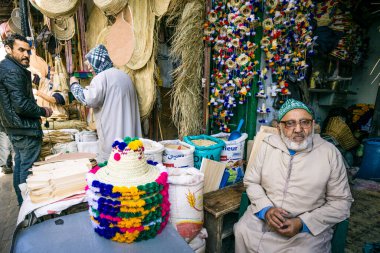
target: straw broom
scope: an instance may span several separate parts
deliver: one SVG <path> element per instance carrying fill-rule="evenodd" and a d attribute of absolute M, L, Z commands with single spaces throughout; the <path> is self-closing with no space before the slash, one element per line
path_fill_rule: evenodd
<path fill-rule="evenodd" d="M 171 95 L 172 119 L 175 125 L 179 130 L 179 136 L 194 135 L 201 133 L 202 127 L 202 99 L 201 94 L 202 89 L 201 84 L 203 60 L 203 53 L 204 47 L 202 38 L 203 34 L 204 10 L 204 6 L 203 1 L 193 1 L 186 4 L 183 10 L 181 17 L 176 28 L 172 45 L 171 57 L 175 60 L 180 61 L 181 65 L 172 73 L 174 80 L 173 89 Z M 168 23 L 179 17 L 179 13 L 183 5 L 183 1 L 174 0 L 169 7 L 168 14 L 170 15 Z"/>

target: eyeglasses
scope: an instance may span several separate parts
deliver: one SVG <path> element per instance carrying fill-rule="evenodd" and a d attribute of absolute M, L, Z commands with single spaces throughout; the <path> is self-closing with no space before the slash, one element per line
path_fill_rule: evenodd
<path fill-rule="evenodd" d="M 298 123 L 294 120 L 282 121 L 279 122 L 282 123 L 285 125 L 285 128 L 290 129 L 295 128 L 297 125 L 298 124 L 303 128 L 307 128 L 311 127 L 312 121 L 314 120 L 308 119 L 300 119 Z"/>

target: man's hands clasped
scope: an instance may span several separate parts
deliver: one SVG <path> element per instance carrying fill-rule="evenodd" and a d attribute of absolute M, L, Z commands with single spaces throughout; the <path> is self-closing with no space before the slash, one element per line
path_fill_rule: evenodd
<path fill-rule="evenodd" d="M 289 217 L 289 213 L 283 209 L 275 207 L 271 207 L 266 213 L 265 215 L 265 219 L 269 226 L 273 228 L 276 232 L 284 236 L 291 237 L 299 233 L 302 228 L 302 223 L 301 219 L 297 217 L 295 218 L 287 218 Z"/>

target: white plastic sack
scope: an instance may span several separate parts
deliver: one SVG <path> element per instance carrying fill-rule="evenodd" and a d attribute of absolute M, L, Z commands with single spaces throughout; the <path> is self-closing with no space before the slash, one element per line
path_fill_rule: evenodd
<path fill-rule="evenodd" d="M 98 145 L 98 141 L 94 141 L 96 142 L 77 142 L 78 152 L 89 153 L 98 154 L 99 147 Z"/>
<path fill-rule="evenodd" d="M 144 153 L 147 160 L 150 160 L 154 162 L 161 163 L 162 163 L 162 155 L 164 150 L 164 146 L 161 143 L 157 142 L 147 139 L 140 138 L 140 139 L 143 143 L 144 147 Z"/>
<path fill-rule="evenodd" d="M 224 186 L 230 185 L 239 181 L 241 181 L 244 175 L 243 160 L 244 156 L 245 142 L 248 136 L 246 133 L 242 133 L 241 137 L 235 140 L 228 141 L 229 133 L 220 133 L 211 136 L 222 139 L 226 144 L 221 153 L 220 162 L 225 163 L 226 165 L 226 170 L 221 183 L 221 187 L 226 187 Z"/>
<path fill-rule="evenodd" d="M 75 140 L 78 142 L 95 142 L 97 141 L 97 137 L 96 132 L 92 131 L 83 131 L 76 134 L 75 135 Z"/>
<path fill-rule="evenodd" d="M 64 153 L 77 153 L 78 151 L 77 144 L 74 140 L 73 142 L 63 143 L 59 143 L 54 145 L 53 148 L 53 154 Z"/>
<path fill-rule="evenodd" d="M 204 174 L 194 167 L 184 169 L 180 168 L 171 168 L 169 171 L 168 181 L 170 185 L 169 190 L 169 199 L 171 204 L 170 215 L 170 221 L 184 239 L 189 242 L 199 233 L 202 228 L 204 215 L 203 210 L 203 194 Z"/>
<path fill-rule="evenodd" d="M 194 153 L 195 149 L 194 146 L 192 146 L 186 143 L 179 140 L 166 140 L 168 141 L 163 141 L 159 142 L 164 146 L 163 156 L 162 159 L 163 165 L 164 165 L 169 168 L 169 167 L 174 168 L 182 168 L 193 167 L 194 165 Z M 165 145 L 169 145 L 170 144 L 177 145 L 181 145 L 186 147 L 189 149 L 177 150 L 169 148 L 166 148 Z"/>
<path fill-rule="evenodd" d="M 189 242 L 189 246 L 195 251 L 193 252 L 200 253 L 205 253 L 206 245 L 206 240 L 205 240 L 208 236 L 206 228 L 202 228 L 202 229 L 197 235 L 194 239 Z"/>

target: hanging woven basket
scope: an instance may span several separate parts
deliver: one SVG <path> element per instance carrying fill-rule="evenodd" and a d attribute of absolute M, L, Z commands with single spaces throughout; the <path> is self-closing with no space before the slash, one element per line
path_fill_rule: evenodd
<path fill-rule="evenodd" d="M 8 20 L 8 24 L 11 31 L 14 33 L 22 34 L 21 25 L 21 19 L 20 8 L 14 8 L 12 11 L 10 19 Z"/>
<path fill-rule="evenodd" d="M 51 23 L 51 27 L 52 33 L 56 39 L 61 40 L 65 40 L 63 41 L 69 40 L 74 36 L 75 32 L 75 22 L 73 17 L 68 17 L 70 18 L 64 18 L 54 19 Z"/>
<path fill-rule="evenodd" d="M 339 117 L 332 117 L 329 121 L 327 126 L 326 129 L 326 134 L 335 138 L 339 143 L 345 150 L 349 150 L 355 147 L 360 144 L 356 138 L 355 138 L 347 124 Z"/>
<path fill-rule="evenodd" d="M 29 0 L 32 5 L 42 13 L 48 17 L 50 18 L 67 17 L 68 17 L 75 13 L 75 12 L 80 1 L 76 0 Z"/>
<path fill-rule="evenodd" d="M 106 14 L 104 15 L 110 16 L 114 16 L 121 12 L 128 2 L 127 0 L 94 0 L 94 4 Z"/>

